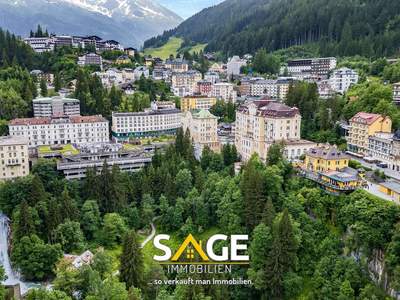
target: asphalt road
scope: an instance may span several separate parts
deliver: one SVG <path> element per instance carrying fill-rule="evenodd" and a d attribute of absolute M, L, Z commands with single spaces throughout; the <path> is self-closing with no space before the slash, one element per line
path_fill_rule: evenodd
<path fill-rule="evenodd" d="M 375 170 L 377 169 L 384 172 L 386 176 L 393 178 L 400 181 L 400 172 L 394 171 L 387 168 L 381 168 L 373 164 L 365 162 L 364 160 L 353 156 L 350 157 L 352 157 L 351 159 L 359 162 L 364 166 L 369 168 L 373 170 Z"/>

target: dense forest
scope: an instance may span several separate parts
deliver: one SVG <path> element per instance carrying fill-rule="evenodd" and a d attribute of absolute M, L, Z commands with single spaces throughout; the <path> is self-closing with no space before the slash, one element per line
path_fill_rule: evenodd
<path fill-rule="evenodd" d="M 144 47 L 151 47 L 163 45 L 171 36 L 178 36 L 185 39 L 185 44 L 192 43 L 209 43 L 205 51 L 221 51 L 228 55 L 252 53 L 261 48 L 265 48 L 269 51 L 288 48 L 294 46 L 309 44 L 316 48 L 320 55 L 328 55 L 349 56 L 358 54 L 369 57 L 394 55 L 398 52 L 400 37 L 400 2 L 388 0 L 356 0 L 352 1 L 344 0 L 232 0 L 224 2 L 217 6 L 206 9 L 185 21 L 175 29 L 166 32 L 162 35 L 145 42 Z"/>
<path fill-rule="evenodd" d="M 158 153 L 149 167 L 135 174 L 121 173 L 115 166 L 111 171 L 104 167 L 98 175 L 92 169 L 84 181 L 67 181 L 58 174 L 52 161 L 41 160 L 34 166 L 32 175 L 0 185 L 0 209 L 12 217 L 12 261 L 27 280 L 53 280 L 54 290 L 30 290 L 28 300 L 75 299 L 78 294 L 80 299 L 126 300 L 131 299 L 183 300 L 262 299 L 370 299 L 385 300 L 387 295 L 368 276 L 367 263 L 380 249 L 386 252 L 386 272 L 390 274 L 392 286 L 398 288 L 400 280 L 400 227 L 396 226 L 400 218 L 400 208 L 394 204 L 371 196 L 363 191 L 337 197 L 328 195 L 312 184 L 296 176 L 291 166 L 283 157 L 283 147 L 277 144 L 270 148 L 266 165 L 255 156 L 245 165 L 240 174 L 234 175 L 233 164 L 238 157 L 234 147 L 225 146 L 221 154 L 215 154 L 206 148 L 200 162 L 194 159 L 190 136 L 180 131 L 175 142 L 164 154 Z M 242 277 L 253 279 L 254 286 L 249 287 L 207 286 L 185 285 L 175 287 L 167 286 L 157 287 L 148 283 L 155 279 L 175 278 L 176 274 L 169 274 L 153 261 L 151 246 L 139 249 L 140 232 L 147 228 L 154 216 L 158 216 L 157 231 L 171 234 L 179 239 L 191 234 L 205 237 L 212 232 L 231 234 L 245 233 L 250 235 L 249 253 L 251 260 L 249 268 L 237 267 L 229 274 L 214 275 L 224 279 Z M 63 253 L 79 253 L 90 248 L 95 254 L 93 263 L 78 269 L 71 268 L 64 260 L 59 261 Z M 195 278 L 208 278 L 203 274 L 194 274 Z"/>

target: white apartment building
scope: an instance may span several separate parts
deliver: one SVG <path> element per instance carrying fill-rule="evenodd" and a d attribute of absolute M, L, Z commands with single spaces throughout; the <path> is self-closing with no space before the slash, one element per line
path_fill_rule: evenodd
<path fill-rule="evenodd" d="M 368 156 L 384 162 L 388 163 L 392 160 L 393 142 L 393 136 L 395 136 L 391 133 L 378 132 L 368 137 Z"/>
<path fill-rule="evenodd" d="M 27 44 L 37 53 L 49 52 L 54 50 L 54 40 L 50 37 L 31 37 L 29 38 L 25 38 L 24 41 Z"/>
<path fill-rule="evenodd" d="M 242 59 L 238 56 L 234 56 L 228 60 L 227 67 L 227 75 L 230 76 L 235 76 L 240 75 L 241 71 L 240 73 L 242 67 L 247 65 L 247 61 L 244 59 Z"/>
<path fill-rule="evenodd" d="M 143 66 L 140 66 L 134 69 L 134 79 L 139 81 L 142 76 L 145 78 L 149 78 L 150 74 L 149 69 L 147 67 Z"/>
<path fill-rule="evenodd" d="M 220 146 L 217 133 L 218 125 L 218 117 L 211 114 L 208 110 L 203 109 L 201 110 L 196 110 L 188 111 L 183 114 L 182 121 L 184 131 L 189 130 L 191 135 L 192 140 L 194 145 L 195 153 L 196 158 L 200 158 L 204 147 L 208 146 L 211 150 L 216 152 L 220 151 Z"/>
<path fill-rule="evenodd" d="M 218 72 L 214 72 L 208 71 L 210 72 L 205 73 L 204 78 L 204 80 L 212 83 L 213 84 L 214 84 L 220 81 L 220 76 Z"/>
<path fill-rule="evenodd" d="M 230 101 L 231 102 L 236 102 L 237 98 L 237 93 L 234 89 L 234 85 L 230 83 L 222 82 L 218 82 L 220 83 L 216 83 L 212 86 L 211 93 L 211 97 L 215 97 L 215 98 L 224 100 L 226 102 Z"/>
<path fill-rule="evenodd" d="M 312 77 L 318 80 L 325 79 L 329 78 L 328 77 L 330 72 L 336 68 L 337 64 L 337 59 L 334 57 L 329 57 L 325 58 L 314 58 L 312 61 L 311 69 L 311 73 Z"/>
<path fill-rule="evenodd" d="M 328 78 L 329 73 L 337 67 L 337 61 L 335 57 L 328 57 L 326 58 L 319 58 L 301 59 L 297 59 L 288 61 L 288 65 L 287 68 L 289 73 L 293 76 L 300 79 L 305 79 L 311 77 L 318 80 Z"/>
<path fill-rule="evenodd" d="M 29 147 L 32 148 L 43 145 L 74 144 L 101 142 L 109 142 L 109 122 L 99 114 L 94 116 L 73 116 L 51 117 L 33 118 L 15 119 L 10 121 L 9 126 L 10 135 L 14 137 L 22 137 L 27 139 Z"/>
<path fill-rule="evenodd" d="M 400 105 L 400 82 L 393 84 L 393 100 L 395 104 Z"/>
<path fill-rule="evenodd" d="M 271 100 L 260 100 L 258 101 L 250 101 L 245 103 L 239 107 L 236 113 L 235 132 L 235 145 L 243 160 L 246 161 L 256 152 L 262 160 L 266 159 L 268 148 L 275 142 L 284 141 L 288 146 L 286 152 L 288 159 L 297 159 L 309 149 L 315 146 L 315 143 L 300 139 L 301 121 L 301 116 L 299 110 Z"/>
<path fill-rule="evenodd" d="M 294 59 L 296 60 L 292 60 L 288 61 L 287 71 L 293 76 L 297 78 L 303 79 L 309 77 L 311 74 L 312 59 Z"/>
<path fill-rule="evenodd" d="M 197 88 L 197 82 L 201 80 L 202 80 L 202 76 L 200 72 L 193 70 L 189 70 L 191 71 L 173 73 L 171 78 L 172 84 L 172 90 L 176 96 L 180 96 L 181 97 L 192 95 L 196 92 Z"/>
<path fill-rule="evenodd" d="M 61 116 L 65 115 L 66 116 L 80 116 L 80 101 L 77 99 L 65 98 L 58 96 L 54 96 L 56 97 L 37 98 L 32 101 L 33 105 L 34 117 L 42 117 Z"/>
<path fill-rule="evenodd" d="M 359 78 L 358 73 L 354 70 L 347 68 L 341 68 L 334 71 L 333 72 L 329 80 L 330 85 L 333 90 L 338 93 L 342 94 L 346 93 L 351 86 L 358 83 Z"/>
<path fill-rule="evenodd" d="M 83 66 L 96 65 L 102 68 L 103 61 L 101 56 L 95 53 L 89 53 L 79 57 L 78 58 L 78 62 L 77 62 L 79 66 Z"/>
<path fill-rule="evenodd" d="M 268 96 L 273 98 L 277 98 L 278 96 L 278 85 L 276 80 L 257 80 L 250 83 L 250 96 L 256 97 L 261 96 Z"/>
<path fill-rule="evenodd" d="M 14 178 L 27 176 L 29 173 L 29 162 L 28 145 L 28 141 L 24 138 L 18 137 L 4 136 L 0 136 L 0 181 L 9 180 Z"/>
<path fill-rule="evenodd" d="M 126 141 L 132 138 L 138 138 L 151 137 L 165 135 L 175 135 L 178 128 L 182 127 L 181 116 L 181 111 L 177 109 L 168 107 L 160 109 L 153 104 L 151 109 L 146 110 L 143 112 L 137 112 L 115 113 L 112 114 L 112 135 L 114 140 L 121 141 Z"/>

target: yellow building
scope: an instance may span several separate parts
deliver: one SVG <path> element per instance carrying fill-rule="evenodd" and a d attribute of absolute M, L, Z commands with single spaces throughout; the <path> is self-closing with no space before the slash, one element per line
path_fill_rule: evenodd
<path fill-rule="evenodd" d="M 131 61 L 128 55 L 123 55 L 119 56 L 116 60 L 115 63 L 119 65 L 127 64 L 131 63 Z"/>
<path fill-rule="evenodd" d="M 213 97 L 197 96 L 186 96 L 188 97 L 183 97 L 181 100 L 181 109 L 182 111 L 186 111 L 198 109 L 204 109 L 209 110 L 212 106 L 216 104 L 217 100 L 217 99 Z"/>
<path fill-rule="evenodd" d="M 390 118 L 379 114 L 375 114 L 362 112 L 358 112 L 354 117 L 350 119 L 350 126 L 349 133 L 347 139 L 348 147 L 349 151 L 366 155 L 368 154 L 368 141 L 369 137 L 379 132 L 386 133 L 390 133 L 392 128 L 392 122 Z"/>
<path fill-rule="evenodd" d="M 0 139 L 0 181 L 12 179 L 29 175 L 29 162 L 28 145 L 28 141 L 21 137 L 2 136 Z"/>
<path fill-rule="evenodd" d="M 384 182 L 379 185 L 379 191 L 389 196 L 394 200 L 398 202 L 400 202 L 400 183 L 396 181 L 392 180 L 393 181 Z"/>
<path fill-rule="evenodd" d="M 306 154 L 305 160 L 301 174 L 305 177 L 319 184 L 327 192 L 336 195 L 345 192 L 350 192 L 362 187 L 365 183 L 358 171 L 348 167 L 349 162 L 349 158 L 346 154 L 339 150 L 334 146 L 329 146 L 327 147 L 319 147 L 309 150 Z"/>
<path fill-rule="evenodd" d="M 315 172 L 319 172 L 338 171 L 344 168 L 348 167 L 349 158 L 344 152 L 340 151 L 334 146 L 330 146 L 328 147 L 321 147 L 313 148 L 306 153 L 304 166 L 307 170 Z"/>

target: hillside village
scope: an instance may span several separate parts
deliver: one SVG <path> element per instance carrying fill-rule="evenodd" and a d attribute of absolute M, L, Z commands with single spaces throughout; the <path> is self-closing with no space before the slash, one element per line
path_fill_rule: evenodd
<path fill-rule="evenodd" d="M 125 267 L 121 245 L 127 232 L 134 232 L 131 237 L 135 245 L 156 225 L 181 237 L 193 232 L 207 236 L 209 229 L 222 228 L 231 233 L 245 229 L 254 232 L 253 246 L 266 237 L 279 240 L 268 231 L 278 224 L 291 227 L 291 213 L 306 223 L 308 230 L 316 230 L 312 224 L 319 217 L 326 223 L 317 224 L 329 239 L 343 229 L 347 238 L 359 229 L 344 230 L 351 225 L 350 209 L 361 201 L 393 211 L 400 205 L 400 117 L 397 106 L 400 102 L 400 84 L 389 73 L 399 67 L 398 60 L 379 59 L 368 63 L 361 58 L 310 57 L 283 59 L 262 49 L 242 56 L 223 57 L 218 53 L 184 51 L 165 59 L 145 55 L 144 51 L 96 36 L 49 35 L 40 28 L 22 41 L 6 33 L 22 54 L 11 58 L 5 48 L 0 57 L 0 90 L 5 89 L 0 96 L 0 202 L 6 215 L 12 216 L 13 263 L 21 269 L 25 280 L 42 282 L 54 280 L 55 287 L 70 297 L 77 291 L 100 298 L 78 285 L 71 290 L 65 289 L 63 274 L 70 272 L 82 279 L 84 269 L 105 254 L 114 262 L 104 274 L 98 275 L 103 284 L 109 279 L 113 292 L 146 294 L 147 299 L 156 299 L 157 290 L 144 284 L 142 279 L 131 282 L 124 277 L 124 287 L 115 277 Z M 32 271 L 23 259 L 30 249 L 21 247 L 21 240 L 29 237 L 32 245 L 48 249 L 48 264 Z M 371 252 L 368 263 L 383 264 L 382 243 L 396 243 L 389 238 L 378 245 L 366 239 L 364 246 Z M 356 291 L 361 295 L 368 285 L 392 274 L 397 262 L 392 262 L 390 271 L 382 268 L 377 280 L 364 274 L 359 266 L 352 266 L 368 284 Z M 257 297 L 263 293 L 280 297 L 282 290 L 272 291 L 264 288 L 266 282 L 251 289 L 246 287 L 249 297 Z M 141 262 L 144 274 L 162 272 L 145 255 Z M 396 298 L 397 282 L 393 281 L 373 292 L 380 296 L 382 291 Z M 257 282 L 259 274 L 269 267 L 250 264 L 248 276 Z M 341 209 L 341 219 L 337 221 L 332 201 L 344 200 Z M 388 232 L 396 218 L 391 216 L 380 230 Z M 32 191 L 33 201 L 19 194 L 18 189 Z M 289 267 L 283 271 L 299 277 L 302 271 Z M 154 253 L 149 243 L 140 247 L 144 253 Z M 304 207 L 305 214 L 291 201 L 298 198 Z M 307 196 L 324 204 L 308 203 Z M 102 285 L 95 293 L 103 293 L 108 288 Z M 342 259 L 340 250 L 336 250 L 335 259 Z M 300 251 L 293 236 L 294 251 Z M 349 256 L 363 255 L 353 250 Z M 350 278 L 339 285 L 350 285 Z M 13 192 L 18 194 L 18 200 L 13 200 Z M 260 231 L 264 238 L 255 239 Z M 296 293 L 309 293 L 299 288 Z M 318 257 L 316 252 L 307 257 Z"/>
<path fill-rule="evenodd" d="M 336 146 L 302 138 L 302 117 L 299 109 L 285 104 L 291 88 L 301 82 L 317 85 L 319 99 L 330 99 L 345 93 L 360 81 L 358 71 L 347 67 L 339 67 L 335 57 L 298 59 L 288 60 L 267 77 L 250 69 L 256 58 L 249 54 L 242 57 L 234 56 L 223 62 L 216 60 L 213 53 L 197 53 L 197 61 L 180 56 L 166 59 L 142 55 L 138 49 L 125 48 L 116 41 L 105 41 L 97 37 L 54 36 L 31 37 L 24 40 L 36 53 L 51 52 L 56 48 L 69 47 L 88 50 L 76 62 L 78 66 L 99 69 L 91 74 L 100 80 L 104 89 L 116 88 L 128 97 L 138 92 L 138 82 L 144 80 L 163 83 L 168 89 L 161 95 L 156 95 L 139 111 L 130 111 L 129 107 L 112 112 L 111 116 L 87 116 L 81 117 L 79 99 L 70 99 L 76 91 L 76 79 L 55 90 L 54 89 L 54 74 L 33 69 L 30 74 L 36 77 L 38 82 L 45 81 L 48 90 L 54 90 L 52 97 L 39 97 L 33 100 L 33 118 L 9 120 L 9 136 L 25 140 L 30 154 L 42 158 L 59 158 L 58 168 L 69 179 L 84 178 L 87 167 L 93 164 L 100 168 L 104 160 L 111 166 L 116 164 L 124 171 L 133 172 L 151 162 L 151 157 L 155 150 L 172 142 L 171 138 L 182 128 L 189 131 L 193 142 L 196 156 L 199 160 L 205 147 L 219 153 L 226 144 L 235 145 L 241 162 L 247 162 L 255 153 L 265 162 L 270 145 L 283 142 L 285 157 L 297 166 L 301 165 L 300 160 L 325 147 L 328 154 Z M 347 149 L 341 149 L 347 161 L 357 159 L 364 163 L 376 163 L 373 169 L 388 170 L 391 189 L 386 188 L 387 182 L 380 186 L 380 190 L 394 200 L 400 201 L 400 184 L 394 179 L 400 179 L 397 175 L 391 176 L 400 170 L 400 162 L 398 152 L 400 141 L 392 129 L 390 118 L 382 115 L 360 112 L 348 120 L 338 122 L 343 138 L 347 140 Z M 354 169 L 347 174 L 348 163 L 339 168 L 315 169 L 310 176 L 321 183 L 323 187 L 334 192 L 340 191 L 339 185 L 351 185 L 361 189 L 365 184 Z M 393 103 L 399 102 L 400 84 L 393 84 Z M 29 173 L 28 159 L 23 171 L 6 172 L 20 175 Z M 230 117 L 218 110 L 222 107 L 231 109 Z M 345 172 L 328 175 L 319 171 L 341 171 Z M 113 53 L 112 60 L 104 58 L 104 53 Z M 322 178 L 328 179 L 332 186 L 328 186 Z M 302 172 L 306 173 L 308 167 L 304 164 Z M 75 149 L 65 152 L 65 147 Z M 141 146 L 144 139 L 147 146 Z M 11 175 L 3 175 L 6 180 Z M 349 182 L 347 176 L 354 179 Z M 10 143 L 16 142 L 11 137 Z M 45 129 L 52 129 L 46 133 Z"/>

